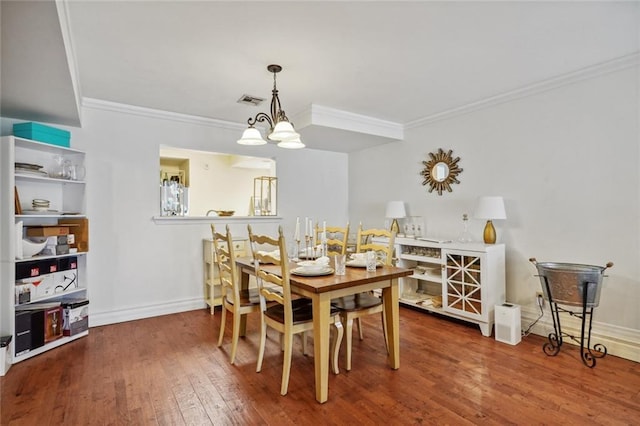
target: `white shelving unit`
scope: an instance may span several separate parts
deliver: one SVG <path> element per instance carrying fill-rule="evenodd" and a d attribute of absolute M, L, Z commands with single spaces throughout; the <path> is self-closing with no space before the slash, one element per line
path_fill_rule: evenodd
<path fill-rule="evenodd" d="M 12 357 L 8 365 L 19 362 L 79 338 L 88 335 L 88 330 L 73 336 L 64 336 L 51 341 L 38 348 L 20 352 L 16 357 L 16 309 L 28 304 L 58 301 L 64 298 L 86 298 L 88 285 L 87 280 L 87 251 L 56 256 L 38 256 L 16 260 L 16 224 L 22 220 L 24 227 L 40 225 L 55 225 L 60 220 L 86 218 L 85 181 L 64 179 L 21 173 L 14 168 L 16 162 L 42 165 L 45 171 L 53 170 L 57 155 L 81 167 L 85 165 L 85 152 L 12 136 L 0 137 L 1 186 L 0 191 L 0 232 L 1 236 L 0 249 L 0 276 L 1 280 L 0 295 L 0 335 L 12 335 L 11 350 L 7 355 Z M 22 263 L 37 260 L 56 260 L 74 257 L 77 262 L 77 285 L 63 290 L 59 289 L 54 293 L 32 298 L 29 302 L 18 304 L 16 298 L 16 270 Z M 50 200 L 50 211 L 46 214 L 31 214 L 31 201 L 36 198 Z M 23 214 L 15 215 L 15 195 L 17 190 Z"/>
<path fill-rule="evenodd" d="M 395 241 L 395 249 L 398 266 L 414 270 L 414 274 L 400 280 L 400 303 L 478 324 L 484 336 L 491 336 L 494 320 L 494 306 L 505 302 L 505 247 L 501 244 L 490 245 L 475 243 L 443 243 L 426 241 L 410 238 L 397 237 Z"/>

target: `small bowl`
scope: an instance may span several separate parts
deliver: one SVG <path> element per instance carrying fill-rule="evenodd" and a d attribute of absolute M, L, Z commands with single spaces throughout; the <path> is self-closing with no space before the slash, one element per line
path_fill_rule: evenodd
<path fill-rule="evenodd" d="M 216 210 L 216 213 L 220 216 L 224 217 L 233 216 L 233 213 L 234 215 L 235 211 L 228 211 Z"/>

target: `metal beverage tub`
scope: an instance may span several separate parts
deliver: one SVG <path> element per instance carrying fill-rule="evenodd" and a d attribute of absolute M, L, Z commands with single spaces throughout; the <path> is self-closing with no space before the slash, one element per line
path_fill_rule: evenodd
<path fill-rule="evenodd" d="M 603 278 L 603 272 L 608 266 L 600 266 L 568 263 L 544 262 L 535 262 L 534 258 L 534 263 L 538 271 L 544 296 L 546 300 L 566 305 L 583 307 L 584 303 L 585 286 L 587 287 L 586 292 L 586 307 L 597 307 L 599 304 Z"/>
<path fill-rule="evenodd" d="M 591 337 L 593 309 L 599 305 L 601 291 L 604 274 L 604 270 L 613 266 L 612 262 L 607 263 L 605 267 L 593 265 L 551 262 L 538 262 L 534 257 L 530 261 L 536 266 L 545 298 L 549 303 L 554 329 L 548 336 L 548 341 L 543 346 L 543 351 L 549 356 L 554 356 L 558 354 L 563 343 L 563 337 L 568 337 L 575 341 L 580 343 L 582 360 L 585 365 L 591 368 L 595 366 L 597 358 L 606 357 L 607 351 L 605 346 L 598 343 L 591 347 Z M 572 315 L 581 319 L 581 334 L 579 340 L 574 336 L 562 331 L 560 320 L 560 313 Z M 581 308 L 572 310 L 558 305 Z"/>

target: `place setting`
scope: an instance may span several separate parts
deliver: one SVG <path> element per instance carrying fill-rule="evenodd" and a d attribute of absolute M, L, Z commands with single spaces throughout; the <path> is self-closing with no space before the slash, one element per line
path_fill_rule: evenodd
<path fill-rule="evenodd" d="M 330 265 L 330 258 L 326 256 L 321 256 L 314 260 L 307 260 L 301 261 L 296 263 L 297 267 L 291 270 L 291 274 L 301 276 L 324 276 L 333 274 L 336 271 Z"/>
<path fill-rule="evenodd" d="M 382 266 L 382 263 L 378 260 L 376 252 L 372 251 L 369 251 L 364 253 L 354 253 L 350 255 L 350 260 L 346 261 L 345 265 L 350 267 L 359 268 L 365 268 L 369 271 L 375 271 L 376 268 Z"/>

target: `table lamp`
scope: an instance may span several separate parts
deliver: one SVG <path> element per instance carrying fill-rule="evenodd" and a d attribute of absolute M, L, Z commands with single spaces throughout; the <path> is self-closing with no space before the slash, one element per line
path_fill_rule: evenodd
<path fill-rule="evenodd" d="M 479 197 L 475 211 L 474 217 L 480 219 L 488 219 L 484 231 L 484 242 L 487 244 L 494 244 L 496 241 L 496 232 L 491 220 L 500 219 L 506 219 L 506 215 L 503 198 L 500 196 L 482 196 L 484 197 Z"/>
<path fill-rule="evenodd" d="M 406 217 L 406 213 L 404 203 L 403 201 L 388 201 L 386 208 L 386 212 L 385 217 L 393 219 L 391 226 L 390 231 L 398 234 L 400 230 L 399 225 L 397 219 Z"/>

